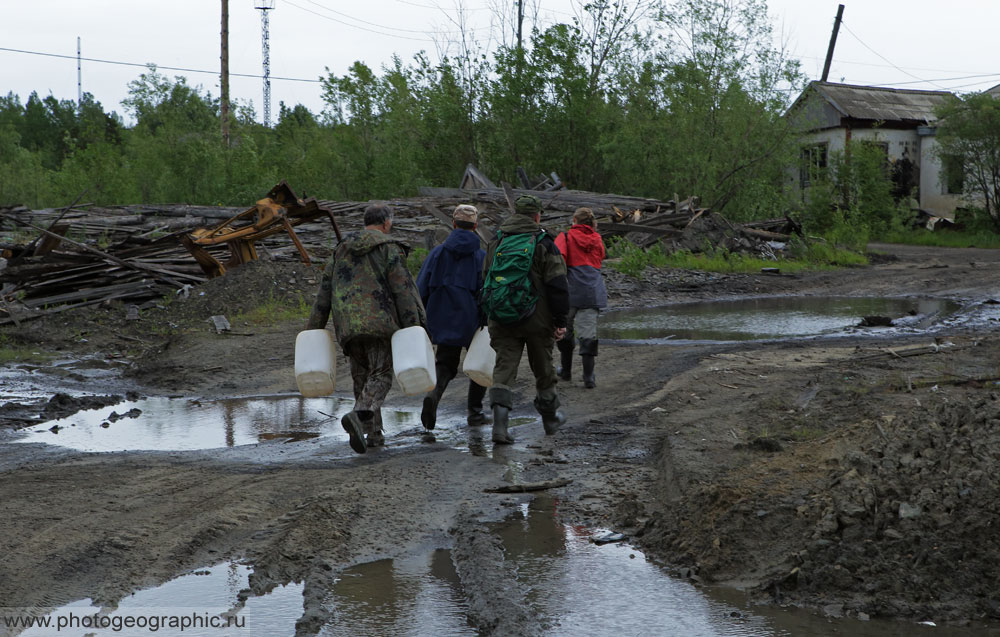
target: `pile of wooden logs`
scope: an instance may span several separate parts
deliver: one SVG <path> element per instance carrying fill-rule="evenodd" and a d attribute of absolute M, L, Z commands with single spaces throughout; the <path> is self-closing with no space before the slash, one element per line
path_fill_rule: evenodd
<path fill-rule="evenodd" d="M 153 204 L 102 207 L 82 203 L 59 209 L 30 210 L 22 206 L 0 207 L 0 325 L 111 300 L 122 300 L 141 306 L 155 303 L 166 294 L 204 281 L 209 277 L 183 245 L 183 238 L 241 213 L 245 208 Z M 484 243 L 490 240 L 520 194 L 532 194 L 543 202 L 542 225 L 558 232 L 570 226 L 572 213 L 579 207 L 591 207 L 598 219 L 598 229 L 605 237 L 620 236 L 644 248 L 659 242 L 667 249 L 700 250 L 707 245 L 728 249 L 762 252 L 761 245 L 786 240 L 800 229 L 789 219 L 771 220 L 750 224 L 734 224 L 715 212 L 699 207 L 698 198 L 661 200 L 555 188 L 551 182 L 541 188 L 519 189 L 486 185 L 464 188 L 421 188 L 419 197 L 386 201 L 394 211 L 393 231 L 414 246 L 432 248 L 446 237 L 452 225 L 451 214 L 457 204 L 472 204 L 480 210 L 479 234 Z M 319 264 L 331 254 L 337 240 L 329 219 L 319 217 L 295 228 L 298 247 L 287 233 L 277 233 L 257 241 L 257 249 L 275 260 L 299 260 L 304 249 Z M 324 213 L 332 214 L 343 234 L 362 228 L 364 208 L 371 202 L 315 201 Z M 463 182 L 489 182 L 475 170 L 466 172 Z M 226 258 L 227 247 L 220 245 L 205 248 L 218 259 Z"/>

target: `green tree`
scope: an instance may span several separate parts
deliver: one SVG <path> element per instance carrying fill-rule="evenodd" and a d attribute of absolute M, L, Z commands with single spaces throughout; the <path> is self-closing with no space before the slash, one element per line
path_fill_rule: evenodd
<path fill-rule="evenodd" d="M 184 78 L 170 80 L 152 68 L 129 84 L 129 96 L 122 103 L 134 116 L 136 123 L 128 137 L 126 151 L 129 156 L 133 176 L 144 203 L 156 201 L 221 203 L 226 200 L 226 162 L 221 136 L 217 101 L 186 84 Z"/>
<path fill-rule="evenodd" d="M 651 57 L 624 66 L 619 69 L 621 120 L 605 137 L 605 163 L 620 167 L 618 178 L 627 190 L 667 197 L 676 192 L 700 195 L 704 204 L 739 218 L 753 217 L 783 209 L 782 179 L 785 169 L 795 158 L 793 135 L 781 114 L 788 103 L 788 90 L 803 86 L 797 62 L 789 59 L 775 42 L 764 0 L 678 0 L 663 10 L 657 19 L 665 34 Z"/>
<path fill-rule="evenodd" d="M 937 111 L 939 122 L 936 138 L 939 145 L 939 156 L 945 161 L 956 161 L 965 177 L 965 191 L 973 201 L 981 202 L 984 212 L 996 229 L 1000 229 L 1000 102 L 989 93 L 975 93 L 947 100 Z"/>
<path fill-rule="evenodd" d="M 374 176 L 376 148 L 376 134 L 378 110 L 378 78 L 368 66 L 356 61 L 342 78 L 331 74 L 322 81 L 324 100 L 327 104 L 336 130 L 335 145 L 335 162 L 341 169 L 341 173 L 335 185 L 341 197 L 348 199 L 358 199 L 367 196 Z"/>
<path fill-rule="evenodd" d="M 21 204 L 34 208 L 43 206 L 47 199 L 50 186 L 51 172 L 44 166 L 42 152 L 29 150 L 20 145 L 20 135 L 16 130 L 16 122 L 0 116 L 0 204 Z M 0 114 L 4 109 L 0 104 Z"/>
<path fill-rule="evenodd" d="M 464 69 L 447 59 L 432 67 L 424 55 L 417 55 L 414 77 L 418 89 L 419 127 L 419 155 L 418 162 L 423 182 L 432 185 L 448 185 L 456 183 L 468 163 L 479 164 L 476 108 L 478 103 L 477 94 L 480 78 L 479 72 L 468 61 L 464 61 Z"/>
<path fill-rule="evenodd" d="M 810 186 L 803 222 L 809 232 L 825 235 L 838 232 L 841 236 L 851 233 L 863 237 L 878 237 L 904 230 L 911 213 L 908 208 L 908 196 L 896 201 L 893 192 L 894 186 L 885 148 L 875 140 L 851 140 L 845 150 L 830 153 L 828 177 L 819 179 Z"/>

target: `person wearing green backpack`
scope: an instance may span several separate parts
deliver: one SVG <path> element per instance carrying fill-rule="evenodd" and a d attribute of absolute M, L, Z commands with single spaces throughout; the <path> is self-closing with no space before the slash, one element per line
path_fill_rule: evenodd
<path fill-rule="evenodd" d="M 483 310 L 487 317 L 492 346 L 496 356 L 490 399 L 493 415 L 492 440 L 497 444 L 510 444 L 514 441 L 508 430 L 509 413 L 513 405 L 512 385 L 515 381 L 522 353 L 526 349 L 530 366 L 535 378 L 536 394 L 533 405 L 541 416 L 545 433 L 552 436 L 565 422 L 556 388 L 558 380 L 554 369 L 552 352 L 555 342 L 565 335 L 569 305 L 565 262 L 552 237 L 539 225 L 542 205 L 537 197 L 523 194 L 515 201 L 515 212 L 501 224 L 496 238 L 489 244 L 484 265 Z"/>

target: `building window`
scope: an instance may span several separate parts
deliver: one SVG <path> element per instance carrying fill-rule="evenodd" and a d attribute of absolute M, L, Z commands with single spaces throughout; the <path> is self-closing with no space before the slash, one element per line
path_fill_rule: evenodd
<path fill-rule="evenodd" d="M 964 176 L 963 163 L 961 157 L 954 155 L 942 155 L 942 170 L 941 177 L 945 194 L 962 194 L 964 190 Z"/>
<path fill-rule="evenodd" d="M 864 149 L 865 153 L 864 157 L 874 160 L 880 160 L 880 166 L 883 176 L 889 177 L 891 170 L 889 155 L 889 146 L 888 142 L 872 140 L 860 140 L 860 146 Z"/>
<path fill-rule="evenodd" d="M 827 177 L 828 153 L 828 143 L 819 143 L 814 145 L 802 146 L 800 154 L 800 186 L 803 190 L 816 182 Z"/>
<path fill-rule="evenodd" d="M 888 142 L 869 140 L 861 140 L 862 144 L 869 148 L 876 149 L 882 153 L 886 158 L 888 162 L 889 150 L 889 146 Z"/>

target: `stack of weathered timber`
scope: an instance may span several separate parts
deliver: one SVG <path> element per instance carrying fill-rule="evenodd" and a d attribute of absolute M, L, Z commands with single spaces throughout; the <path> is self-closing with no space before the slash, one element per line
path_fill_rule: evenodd
<path fill-rule="evenodd" d="M 198 228 L 215 226 L 247 209 L 243 208 L 158 204 L 100 207 L 85 203 L 59 209 L 31 210 L 23 206 L 0 207 L 0 325 L 14 321 L 10 307 L 17 306 L 23 319 L 120 298 L 136 304 L 153 303 L 172 291 L 208 278 L 180 240 Z M 393 231 L 412 245 L 430 248 L 444 240 L 452 224 L 451 214 L 457 204 L 475 204 L 480 212 L 479 234 L 484 242 L 489 241 L 519 195 L 531 194 L 543 202 L 542 224 L 556 232 L 569 227 L 574 210 L 581 207 L 591 207 L 598 220 L 598 230 L 607 237 L 621 237 L 643 248 L 659 243 L 669 250 L 701 251 L 706 247 L 766 254 L 768 245 L 802 230 L 788 218 L 744 224 L 734 224 L 718 213 L 700 207 L 698 198 L 663 200 L 565 189 L 514 189 L 506 184 L 500 189 L 473 168 L 462 181 L 485 185 L 463 188 L 421 188 L 419 197 L 386 200 L 394 211 Z M 317 266 L 332 253 L 337 241 L 329 221 L 321 217 L 295 228 L 297 238 Z M 317 204 L 334 215 L 342 234 L 361 229 L 367 201 L 353 202 L 317 200 Z M 278 233 L 257 241 L 257 251 L 275 260 L 299 260 L 300 252 L 287 233 Z M 206 248 L 220 259 L 227 257 L 225 244 Z"/>
<path fill-rule="evenodd" d="M 474 203 L 485 214 L 488 227 L 481 234 L 491 235 L 502 217 L 509 213 L 509 202 L 524 194 L 536 196 L 543 204 L 542 224 L 554 230 L 560 230 L 570 225 L 572 213 L 579 207 L 590 207 L 597 217 L 599 233 L 607 237 L 621 236 L 643 248 L 659 243 L 667 250 L 703 251 L 707 246 L 716 249 L 764 254 L 770 253 L 769 242 L 787 241 L 791 234 L 801 234 L 801 229 L 792 219 L 768 220 L 754 224 L 741 224 L 730 221 L 719 213 L 700 207 L 699 197 L 680 198 L 676 194 L 672 200 L 663 200 L 565 189 L 551 192 L 521 189 L 483 187 L 466 189 L 436 188 L 420 188 L 421 195 L 434 199 L 438 209 L 449 210 L 459 203 Z"/>
<path fill-rule="evenodd" d="M 198 265 L 178 242 L 177 233 L 151 238 L 139 231 L 111 245 L 104 245 L 105 234 L 75 240 L 63 235 L 78 235 L 86 224 L 78 226 L 60 222 L 47 227 L 22 220 L 17 226 L 38 232 L 36 240 L 25 246 L 2 245 L 5 265 L 0 271 L 0 325 L 112 300 L 126 300 L 133 303 L 139 303 L 163 296 L 172 290 L 199 283 L 206 279 Z"/>

